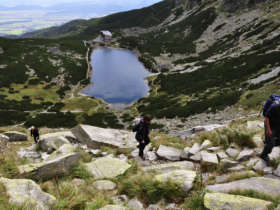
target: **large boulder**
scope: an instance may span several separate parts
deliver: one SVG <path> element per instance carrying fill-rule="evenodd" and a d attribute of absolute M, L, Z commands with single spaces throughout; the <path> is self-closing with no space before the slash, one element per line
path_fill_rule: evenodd
<path fill-rule="evenodd" d="M 62 145 L 66 144 L 70 144 L 70 143 L 66 138 L 62 136 L 57 136 L 59 137 L 50 137 L 41 139 L 38 143 L 39 148 L 40 150 L 45 152 L 52 153 L 54 151 L 59 149 Z"/>
<path fill-rule="evenodd" d="M 79 142 L 85 144 L 90 147 L 96 149 L 98 149 L 102 146 L 111 146 L 119 148 L 135 148 L 137 144 L 137 142 L 135 139 L 135 134 L 132 133 L 127 131 L 114 129 L 107 129 L 86 125 L 78 125 L 71 130 L 72 132 L 77 138 Z"/>
<path fill-rule="evenodd" d="M 44 162 L 31 164 L 23 165 L 18 167 L 20 172 L 22 176 L 31 178 L 37 181 L 43 181 L 51 179 L 58 176 L 68 175 L 71 170 L 72 169 L 78 165 L 81 158 L 81 155 L 78 153 L 72 153 L 65 155 L 57 157 L 59 158 L 54 159 Z"/>
<path fill-rule="evenodd" d="M 121 160 L 116 158 L 106 157 L 101 157 L 103 158 L 99 158 L 89 163 L 85 164 L 87 168 L 95 177 L 96 178 L 100 179 L 107 178 L 114 178 L 125 173 L 125 172 L 132 166 L 127 163 Z"/>
<path fill-rule="evenodd" d="M 175 170 L 194 170 L 194 164 L 192 162 L 188 161 L 182 161 L 178 162 L 174 162 L 170 163 L 160 164 L 149 166 L 143 167 L 142 170 L 146 172 L 166 173 Z"/>
<path fill-rule="evenodd" d="M 56 201 L 55 197 L 42 191 L 41 189 L 34 181 L 25 179 L 12 179 L 0 178 L 0 183 L 4 185 L 8 196 L 9 196 L 9 202 L 14 205 L 21 206 L 25 205 L 30 206 L 30 209 L 33 209 L 32 207 L 36 207 L 34 209 L 39 210 L 48 210 L 52 208 Z"/>
<path fill-rule="evenodd" d="M 169 180 L 176 183 L 180 185 L 183 191 L 187 192 L 192 188 L 196 177 L 196 173 L 195 171 L 185 170 L 175 170 L 173 171 L 161 174 L 155 176 L 155 179 L 161 182 L 165 182 Z"/>
<path fill-rule="evenodd" d="M 262 177 L 252 177 L 254 178 L 250 178 L 231 182 L 223 184 L 209 185 L 205 188 L 213 192 L 221 192 L 226 193 L 233 190 L 251 190 L 266 194 L 273 196 L 280 196 L 280 180 Z"/>
<path fill-rule="evenodd" d="M 267 210 L 269 205 L 273 204 L 270 202 L 258 199 L 241 196 L 219 193 L 207 193 L 204 197 L 204 205 L 207 209 L 214 210 L 218 209 L 235 210 Z"/>
<path fill-rule="evenodd" d="M 67 140 L 71 142 L 75 142 L 77 141 L 76 138 L 71 131 L 62 131 L 60 132 L 50 133 L 42 135 L 40 137 L 41 140 L 51 138 L 56 138 L 63 137 L 67 139 Z"/>
<path fill-rule="evenodd" d="M 22 141 L 27 141 L 27 135 L 24 133 L 19 132 L 15 131 L 11 131 L 3 133 L 5 136 L 9 137 L 9 141 L 11 142 Z"/>
<path fill-rule="evenodd" d="M 160 145 L 159 149 L 157 151 L 157 155 L 162 158 L 168 160 L 172 161 L 176 161 L 180 160 L 181 156 L 181 155 L 183 151 L 180 150 L 175 148 L 162 145 Z"/>

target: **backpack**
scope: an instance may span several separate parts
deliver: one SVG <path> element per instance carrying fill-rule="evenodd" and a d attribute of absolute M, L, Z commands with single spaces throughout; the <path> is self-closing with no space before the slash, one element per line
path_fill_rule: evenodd
<path fill-rule="evenodd" d="M 274 94 L 272 94 L 266 101 L 263 108 L 263 116 L 265 116 L 267 111 L 268 111 L 270 107 L 273 103 L 280 104 L 280 95 Z"/>
<path fill-rule="evenodd" d="M 134 132 L 138 132 L 140 130 L 140 126 L 141 118 L 136 118 L 136 120 L 135 118 L 133 122 L 134 124 L 132 127 L 132 131 Z"/>

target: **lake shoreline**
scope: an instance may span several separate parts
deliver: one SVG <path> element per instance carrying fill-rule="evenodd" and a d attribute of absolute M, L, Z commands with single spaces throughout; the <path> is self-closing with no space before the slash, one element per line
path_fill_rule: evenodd
<path fill-rule="evenodd" d="M 148 70 L 145 66 L 139 59 L 140 54 L 137 51 L 119 47 L 113 46 L 101 46 L 97 44 L 90 44 L 85 41 L 84 42 L 85 46 L 88 47 L 87 56 L 86 54 L 88 66 L 88 74 L 87 72 L 88 77 L 91 81 L 91 84 L 88 85 L 80 89 L 79 95 L 93 98 L 97 98 L 99 99 L 111 108 L 116 109 L 125 109 L 134 105 L 140 99 L 145 98 L 149 96 L 151 91 L 151 87 L 149 85 L 148 77 L 152 76 L 152 72 Z M 147 92 L 144 97 L 142 97 L 130 103 L 111 103 L 104 100 L 104 98 L 91 96 L 81 91 L 91 87 L 93 84 L 92 79 L 94 71 L 94 66 L 93 68 L 92 61 L 93 63 L 92 55 L 94 51 L 99 50 L 97 49 L 102 49 L 107 50 L 105 49 L 114 50 L 120 50 L 128 53 L 132 53 L 136 58 L 138 63 L 140 63 L 142 68 L 147 72 L 150 74 L 146 76 L 145 75 L 144 80 L 145 85 L 147 88 Z"/>

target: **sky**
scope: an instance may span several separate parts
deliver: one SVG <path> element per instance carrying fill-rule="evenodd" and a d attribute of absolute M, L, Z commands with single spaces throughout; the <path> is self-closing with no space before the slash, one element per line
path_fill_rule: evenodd
<path fill-rule="evenodd" d="M 0 6 L 9 6 L 28 5 L 47 6 L 51 6 L 56 4 L 65 3 L 74 3 L 85 2 L 103 4 L 110 4 L 114 3 L 123 4 L 128 4 L 137 6 L 141 5 L 145 6 L 153 4 L 160 1 L 161 0 L 1 0 Z"/>

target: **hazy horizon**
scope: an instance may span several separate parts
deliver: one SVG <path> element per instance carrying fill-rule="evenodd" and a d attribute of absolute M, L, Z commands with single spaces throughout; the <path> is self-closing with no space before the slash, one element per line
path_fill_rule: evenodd
<path fill-rule="evenodd" d="M 49 27 L 60 25 L 75 19 L 86 19 L 105 16 L 106 15 L 119 12 L 146 7 L 161 1 L 162 0 L 46 0 L 1 0 L 0 9 L 0 14 L 1 18 L 0 23 L 0 36 L 13 35 L 19 35 L 24 33 Z"/>
<path fill-rule="evenodd" d="M 48 0 L 46 3 L 46 0 L 1 0 L 2 4 L 1 2 L 0 6 L 11 7 L 25 5 L 31 5 L 44 7 L 53 6 L 58 4 L 67 3 L 78 3 L 101 4 L 105 5 L 108 4 L 125 4 L 134 5 L 138 7 L 140 6 L 138 5 L 148 6 L 157 2 L 162 1 L 160 0 Z"/>

